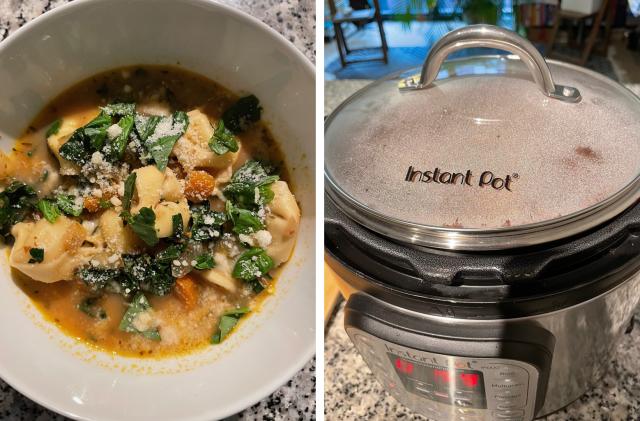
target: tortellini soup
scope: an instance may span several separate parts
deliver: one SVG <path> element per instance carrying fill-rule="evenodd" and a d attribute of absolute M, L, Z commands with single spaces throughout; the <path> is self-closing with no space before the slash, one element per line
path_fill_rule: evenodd
<path fill-rule="evenodd" d="M 103 350 L 138 357 L 173 355 L 223 341 L 243 317 L 259 308 L 260 300 L 273 291 L 277 271 L 292 255 L 300 220 L 300 210 L 290 187 L 285 160 L 278 145 L 261 119 L 262 107 L 254 95 L 237 95 L 210 80 L 174 67 L 144 66 L 118 69 L 97 75 L 65 91 L 43 110 L 9 153 L 0 153 L 0 239 L 8 246 L 9 259 L 16 281 L 46 315 L 64 331 Z"/>

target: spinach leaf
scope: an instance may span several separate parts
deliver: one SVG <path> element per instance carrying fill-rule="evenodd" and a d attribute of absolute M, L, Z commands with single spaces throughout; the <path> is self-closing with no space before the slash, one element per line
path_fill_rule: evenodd
<path fill-rule="evenodd" d="M 269 186 L 280 178 L 276 175 L 269 175 L 264 163 L 252 160 L 247 162 L 233 174 L 231 181 L 223 191 L 225 197 L 233 201 L 236 206 L 252 209 L 268 203 L 273 200 L 274 194 Z"/>
<path fill-rule="evenodd" d="M 235 207 L 229 200 L 225 204 L 228 217 L 234 225 L 232 231 L 237 234 L 251 234 L 256 232 L 265 228 L 265 226 L 257 214 L 258 213 L 252 211 Z"/>
<path fill-rule="evenodd" d="M 91 152 L 98 151 L 103 147 L 107 136 L 107 129 L 112 125 L 112 118 L 102 111 L 99 115 L 82 128 L 85 139 L 85 147 L 88 143 L 91 149 Z"/>
<path fill-rule="evenodd" d="M 176 214 L 172 216 L 172 236 L 168 239 L 175 242 L 181 242 L 185 240 L 184 233 L 184 226 L 183 219 L 181 214 Z"/>
<path fill-rule="evenodd" d="M 91 318 L 103 320 L 107 318 L 107 313 L 102 307 L 98 305 L 99 297 L 88 297 L 83 300 L 77 305 L 78 310 L 86 314 Z"/>
<path fill-rule="evenodd" d="M 218 344 L 223 341 L 237 324 L 240 318 L 249 312 L 250 312 L 250 309 L 246 307 L 241 308 L 233 309 L 226 312 L 221 316 L 218 328 L 212 337 L 211 342 L 214 344 Z"/>
<path fill-rule="evenodd" d="M 105 147 L 104 152 L 108 161 L 113 162 L 121 161 L 124 157 L 124 155 L 134 123 L 134 117 L 131 115 L 125 115 L 118 123 L 119 128 L 120 127 L 121 131 L 119 135 L 110 141 L 110 143 Z"/>
<path fill-rule="evenodd" d="M 56 204 L 56 203 L 46 199 L 41 199 L 37 204 L 38 209 L 43 215 L 46 220 L 53 224 L 57 219 L 61 215 L 60 210 Z"/>
<path fill-rule="evenodd" d="M 272 165 L 255 160 L 249 160 L 244 164 L 232 175 L 231 182 L 234 183 L 245 183 L 256 184 L 264 180 L 271 175 L 273 170 Z"/>
<path fill-rule="evenodd" d="M 113 104 L 109 104 L 103 107 L 100 107 L 103 112 L 108 115 L 112 117 L 121 117 L 132 116 L 135 114 L 135 110 L 136 104 L 134 103 L 115 103 Z"/>
<path fill-rule="evenodd" d="M 61 157 L 78 165 L 82 165 L 89 161 L 90 156 L 89 152 L 84 145 L 81 137 L 72 135 L 67 142 L 62 145 L 59 150 L 59 153 Z"/>
<path fill-rule="evenodd" d="M 12 226 L 23 220 L 28 214 L 32 212 L 38 199 L 35 190 L 30 186 L 24 183 L 15 180 L 0 193 L 0 239 L 4 239 L 5 244 L 13 242 L 13 237 L 10 233 Z"/>
<path fill-rule="evenodd" d="M 151 155 L 160 171 L 164 171 L 168 163 L 169 156 L 176 142 L 186 131 L 189 124 L 189 120 L 187 114 L 181 111 L 177 111 L 170 117 L 162 117 L 155 127 L 153 133 L 144 140 L 144 145 Z"/>
<path fill-rule="evenodd" d="M 129 211 L 131 207 L 131 202 L 133 195 L 135 187 L 135 182 L 137 177 L 137 173 L 133 172 L 125 179 L 124 191 L 124 195 L 122 201 L 124 210 Z"/>
<path fill-rule="evenodd" d="M 218 155 L 222 155 L 230 151 L 232 152 L 236 152 L 239 150 L 239 146 L 237 140 L 232 132 L 225 128 L 223 120 L 221 120 L 217 126 L 214 132 L 213 136 L 209 141 L 209 145 L 210 149 Z"/>
<path fill-rule="evenodd" d="M 107 135 L 107 129 L 112 125 L 112 118 L 102 110 L 101 113 L 86 125 L 76 130 L 64 144 L 60 147 L 59 152 L 60 156 L 80 166 L 88 162 L 93 152 L 101 150 L 104 145 Z"/>
<path fill-rule="evenodd" d="M 50 125 L 45 134 L 46 138 L 47 138 L 58 133 L 60 128 L 62 124 L 62 120 L 61 119 L 57 119 Z"/>
<path fill-rule="evenodd" d="M 162 116 L 155 116 L 157 115 L 148 116 L 140 114 L 135 114 L 135 129 L 137 134 L 141 141 L 145 142 L 154 132 L 157 125 L 162 120 Z"/>
<path fill-rule="evenodd" d="M 32 248 L 28 251 L 31 257 L 28 263 L 32 264 L 33 263 L 41 263 L 44 259 L 44 249 L 40 248 Z"/>
<path fill-rule="evenodd" d="M 175 283 L 175 279 L 171 274 L 171 268 L 165 261 L 155 260 L 147 254 L 137 256 L 129 255 L 123 256 L 124 264 L 124 272 L 134 289 L 138 289 L 152 293 L 160 296 L 165 295 L 170 292 Z"/>
<path fill-rule="evenodd" d="M 63 212 L 68 215 L 77 217 L 82 213 L 83 209 L 83 204 L 76 204 L 76 197 L 73 195 L 58 194 L 56 197 L 56 204 L 59 209 Z"/>
<path fill-rule="evenodd" d="M 143 314 L 151 309 L 151 305 L 143 293 L 138 293 L 133 299 L 123 317 L 119 325 L 119 330 L 126 332 L 142 334 L 145 337 L 152 340 L 159 341 L 161 338 L 157 328 L 149 329 L 142 331 L 135 328 L 135 320 Z"/>
<path fill-rule="evenodd" d="M 102 267 L 86 267 L 81 269 L 77 273 L 77 275 L 91 290 L 96 291 L 103 290 L 109 281 L 118 281 L 122 274 L 122 270 Z"/>
<path fill-rule="evenodd" d="M 265 288 L 262 283 L 260 279 L 253 279 L 255 280 L 247 281 L 248 284 L 252 289 L 254 293 L 258 294 L 264 290 Z"/>
<path fill-rule="evenodd" d="M 204 241 L 216 239 L 220 237 L 222 232 L 222 226 L 227 220 L 225 213 L 210 210 L 207 201 L 205 204 L 191 207 L 192 220 L 191 237 L 194 241 Z"/>
<path fill-rule="evenodd" d="M 156 254 L 155 258 L 157 262 L 167 264 L 171 264 L 175 260 L 179 259 L 184 248 L 184 246 L 180 244 L 173 244 Z"/>
<path fill-rule="evenodd" d="M 247 281 L 251 281 L 262 277 L 270 271 L 274 266 L 273 260 L 267 255 L 265 250 L 261 248 L 251 248 L 242 254 L 237 261 L 232 272 L 232 276 Z"/>
<path fill-rule="evenodd" d="M 233 105 L 223 113 L 222 119 L 229 130 L 230 130 L 234 133 L 239 133 L 247 129 L 251 124 L 260 120 L 262 108 L 260 107 L 258 98 L 252 94 L 241 98 Z"/>
<path fill-rule="evenodd" d="M 200 270 L 206 270 L 215 267 L 215 262 L 213 258 L 214 257 L 209 254 L 204 254 L 199 256 L 195 258 L 196 263 L 194 266 L 195 269 Z"/>
<path fill-rule="evenodd" d="M 159 242 L 155 228 L 155 212 L 150 208 L 144 207 L 140 209 L 139 213 L 132 217 L 125 211 L 125 216 L 128 223 L 136 234 L 141 239 L 149 246 L 154 246 Z"/>

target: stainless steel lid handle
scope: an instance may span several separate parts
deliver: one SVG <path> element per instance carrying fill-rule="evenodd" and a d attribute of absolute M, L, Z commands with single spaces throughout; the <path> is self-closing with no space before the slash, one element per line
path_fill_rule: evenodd
<path fill-rule="evenodd" d="M 472 25 L 452 31 L 438 41 L 431 50 L 423 65 L 420 78 L 408 78 L 401 83 L 400 90 L 412 90 L 429 88 L 435 80 L 444 61 L 451 53 L 467 48 L 482 47 L 496 48 L 516 54 L 525 63 L 541 91 L 549 97 L 569 102 L 578 102 L 581 98 L 579 90 L 575 88 L 555 84 L 548 66 L 540 53 L 530 42 L 511 31 L 491 25 Z"/>

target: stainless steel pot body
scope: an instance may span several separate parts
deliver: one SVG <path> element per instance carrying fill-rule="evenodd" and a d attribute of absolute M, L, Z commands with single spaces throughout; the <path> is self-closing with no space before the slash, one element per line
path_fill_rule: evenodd
<path fill-rule="evenodd" d="M 637 272 L 611 290 L 587 301 L 552 312 L 514 319 L 473 320 L 420 314 L 413 309 L 407 313 L 420 320 L 419 325 L 426 326 L 425 333 L 430 333 L 428 326 L 439 324 L 440 333 L 448 331 L 452 334 L 462 331 L 474 332 L 492 331 L 507 338 L 523 334 L 533 340 L 540 330 L 551 334 L 555 340 L 546 385 L 546 393 L 530 383 L 528 393 L 537 398 L 543 394 L 543 402 L 537 404 L 530 414 L 538 417 L 557 411 L 583 395 L 607 370 L 617 344 L 629 323 L 640 300 L 640 273 Z M 363 357 L 378 379 L 395 398 L 414 411 L 438 420 L 458 419 L 456 410 L 463 410 L 453 405 L 436 405 L 428 399 L 420 399 L 400 387 L 388 388 L 389 384 L 400 385 L 402 381 L 394 371 L 381 366 L 379 362 L 386 359 L 384 355 L 389 348 L 386 344 L 406 345 L 404 332 L 386 332 L 382 341 L 386 347 L 373 346 L 374 352 L 363 349 L 356 337 L 354 342 Z M 462 361 L 472 361 L 476 356 L 465 344 L 450 345 L 450 351 L 443 351 L 441 347 L 434 351 L 426 340 L 423 345 L 413 339 L 408 349 L 445 356 L 444 365 L 457 365 Z M 474 412 L 481 415 L 477 418 L 458 418 L 474 420 L 495 420 L 497 412 L 487 411 Z M 522 355 L 510 355 L 507 361 L 526 360 L 530 357 L 525 351 Z M 350 337 L 354 339 L 352 326 L 345 326 Z M 348 285 L 353 295 L 364 294 L 355 290 L 353 285 Z M 365 333 L 369 340 L 375 342 L 379 339 L 376 335 L 370 336 Z M 499 363 L 500 357 L 491 360 Z M 532 325 L 543 329 L 531 329 Z M 512 419 L 530 419 L 526 417 Z"/>

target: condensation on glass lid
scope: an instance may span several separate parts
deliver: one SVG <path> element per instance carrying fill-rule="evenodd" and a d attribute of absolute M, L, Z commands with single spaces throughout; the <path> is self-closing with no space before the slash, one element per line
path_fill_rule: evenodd
<path fill-rule="evenodd" d="M 439 227 L 492 229 L 518 226 L 548 221 L 586 209 L 614 195 L 636 178 L 640 172 L 640 101 L 626 90 L 603 78 L 553 65 L 552 72 L 558 82 L 568 81 L 582 92 L 583 100 L 576 105 L 546 98 L 526 76 L 467 76 L 439 81 L 434 88 L 399 94 L 394 80 L 383 82 L 350 102 L 335 115 L 326 129 L 325 167 L 327 175 L 351 200 L 389 217 L 406 222 Z"/>

